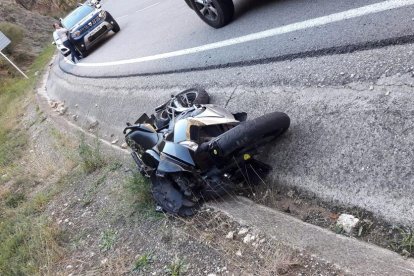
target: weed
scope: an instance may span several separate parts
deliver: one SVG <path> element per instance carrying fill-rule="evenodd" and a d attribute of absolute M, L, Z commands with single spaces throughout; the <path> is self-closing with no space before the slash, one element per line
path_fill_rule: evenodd
<path fill-rule="evenodd" d="M 135 201 L 134 203 L 137 211 L 147 217 L 161 217 L 154 209 L 154 203 L 151 192 L 151 184 L 149 180 L 145 178 L 139 173 L 134 173 L 132 177 L 129 177 L 126 183 L 126 187 L 129 192 L 134 196 Z"/>
<path fill-rule="evenodd" d="M 398 234 L 392 243 L 391 246 L 394 250 L 399 252 L 403 255 L 407 257 L 414 256 L 414 230 L 410 228 L 406 228 L 400 227 L 402 228 L 398 228 Z"/>
<path fill-rule="evenodd" d="M 187 267 L 185 264 L 184 260 L 180 259 L 176 257 L 174 261 L 167 267 L 166 272 L 171 276 L 179 276 L 186 272 L 187 268 Z"/>
<path fill-rule="evenodd" d="M 145 269 L 149 264 L 153 262 L 153 255 L 151 254 L 146 253 L 142 255 L 135 261 L 133 271 L 136 271 L 145 270 Z"/>
<path fill-rule="evenodd" d="M 15 193 L 9 193 L 5 198 L 5 205 L 10 208 L 15 208 L 19 206 L 22 202 L 24 202 L 26 198 L 24 194 L 19 192 Z"/>
<path fill-rule="evenodd" d="M 122 163 L 121 163 L 117 161 L 114 161 L 116 162 L 111 163 L 109 167 L 109 171 L 113 172 L 121 168 L 122 167 Z"/>
<path fill-rule="evenodd" d="M 99 246 L 102 251 L 107 251 L 111 249 L 115 243 L 117 238 L 117 232 L 111 229 L 107 229 L 109 230 L 106 230 L 102 233 L 100 242 Z"/>
<path fill-rule="evenodd" d="M 82 168 L 83 168 L 86 173 L 91 173 L 103 167 L 106 163 L 104 158 L 100 150 L 100 146 L 101 146 L 99 139 L 97 137 L 94 141 L 94 144 L 92 145 L 87 144 L 85 140 L 85 135 L 82 134 L 80 141 L 79 150 L 79 155 L 81 159 Z"/>

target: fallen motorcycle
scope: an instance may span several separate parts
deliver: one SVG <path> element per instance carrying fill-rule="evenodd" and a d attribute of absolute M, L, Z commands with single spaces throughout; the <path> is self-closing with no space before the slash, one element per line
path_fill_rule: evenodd
<path fill-rule="evenodd" d="M 156 109 L 156 113 L 150 117 L 144 113 L 133 125 L 128 123 L 124 131 L 126 142 L 132 150 L 131 154 L 141 174 L 149 178 L 152 183 L 151 191 L 156 202 L 164 211 L 181 216 L 190 216 L 194 214 L 204 201 L 231 195 L 236 183 L 244 182 L 255 183 L 262 181 L 263 177 L 270 171 L 271 167 L 253 158 L 258 153 L 258 149 L 274 140 L 287 130 L 290 124 L 290 119 L 286 114 L 279 112 L 272 112 L 246 122 L 247 115 L 245 112 L 233 114 L 223 108 L 208 103 L 209 99 L 208 95 L 205 91 L 197 89 L 190 89 L 178 94 Z"/>

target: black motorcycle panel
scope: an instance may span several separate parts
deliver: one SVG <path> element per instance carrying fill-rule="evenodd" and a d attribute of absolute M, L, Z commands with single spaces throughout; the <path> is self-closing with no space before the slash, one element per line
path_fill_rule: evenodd
<path fill-rule="evenodd" d="M 196 166 L 195 165 L 193 158 L 193 153 L 188 148 L 176 143 L 167 141 L 164 146 L 162 150 L 162 152 L 175 159 L 179 160 L 188 164 L 192 166 Z"/>
<path fill-rule="evenodd" d="M 191 172 L 193 168 L 190 166 L 186 164 L 172 158 L 164 154 L 162 154 L 160 160 L 157 170 L 157 175 L 160 176 L 164 176 L 164 175 L 169 173 L 184 172 Z"/>
<path fill-rule="evenodd" d="M 155 130 L 148 126 L 144 124 L 137 126 L 134 130 L 129 133 L 128 134 L 128 138 L 132 140 L 136 143 L 142 146 L 145 150 L 153 147 L 158 143 L 159 139 L 159 135 Z"/>
<path fill-rule="evenodd" d="M 152 149 L 149 149 L 144 152 L 142 156 L 142 160 L 144 163 L 146 165 L 152 168 L 156 169 L 158 166 L 160 161 L 160 157 L 158 153 Z"/>

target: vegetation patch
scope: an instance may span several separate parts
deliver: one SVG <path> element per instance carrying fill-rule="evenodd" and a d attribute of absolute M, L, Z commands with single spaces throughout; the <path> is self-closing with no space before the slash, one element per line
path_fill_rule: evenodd
<path fill-rule="evenodd" d="M 134 266 L 133 271 L 146 271 L 146 268 L 153 262 L 154 258 L 153 254 L 145 253 L 143 254 L 137 258 L 138 259 L 134 262 Z"/>
<path fill-rule="evenodd" d="M 114 245 L 117 239 L 117 233 L 116 231 L 111 229 L 107 229 L 102 233 L 99 246 L 102 251 L 107 251 L 111 249 Z"/>
<path fill-rule="evenodd" d="M 127 191 L 134 197 L 134 202 L 135 210 L 145 217 L 161 218 L 163 215 L 155 211 L 155 203 L 152 196 L 151 191 L 151 183 L 148 179 L 143 177 L 140 173 L 135 173 L 127 179 L 126 184 Z"/>
<path fill-rule="evenodd" d="M 171 264 L 167 266 L 166 272 L 171 276 L 178 276 L 182 275 L 187 271 L 187 267 L 184 261 L 185 260 L 179 259 L 177 256 L 172 263 L 171 261 Z"/>
<path fill-rule="evenodd" d="M 49 269 L 59 261 L 63 251 L 60 245 L 60 233 L 57 227 L 42 215 L 46 205 L 52 197 L 53 193 L 38 192 L 33 195 L 26 194 L 24 189 L 20 187 L 19 180 L 5 193 L 0 194 L 0 275 L 31 275 L 50 274 Z M 0 182 L 0 188 L 4 189 L 3 184 L 13 178 L 12 170 L 20 165 L 19 160 L 27 148 L 28 132 L 20 125 L 25 106 L 25 101 L 30 97 L 29 93 L 35 86 L 40 74 L 36 73 L 42 70 L 49 61 L 54 52 L 54 47 L 50 46 L 34 61 L 28 72 L 29 80 L 18 77 L 0 78 L 0 85 L 0 128 L 0 178 L 5 180 Z M 20 31 L 8 25 L 13 33 L 18 37 Z M 2 24 L 2 31 L 6 24 Z"/>
<path fill-rule="evenodd" d="M 106 161 L 104 157 L 101 152 L 101 143 L 97 137 L 91 145 L 87 143 L 84 134 L 82 134 L 80 143 L 79 148 L 79 154 L 83 170 L 87 173 L 91 173 L 105 166 L 106 165 Z"/>

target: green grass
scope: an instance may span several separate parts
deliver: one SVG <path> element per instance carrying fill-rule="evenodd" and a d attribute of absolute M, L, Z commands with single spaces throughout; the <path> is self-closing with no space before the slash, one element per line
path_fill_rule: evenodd
<path fill-rule="evenodd" d="M 391 245 L 392 249 L 398 252 L 407 257 L 413 257 L 414 255 L 414 231 L 412 228 L 404 227 L 406 228 L 400 227 L 402 228 L 398 228 L 399 234 L 395 238 Z"/>
<path fill-rule="evenodd" d="M 48 268 L 54 264 L 60 257 L 62 253 L 60 245 L 60 232 L 57 227 L 45 218 L 42 214 L 47 204 L 52 197 L 53 193 L 37 193 L 33 198 L 27 199 L 25 195 L 20 195 L 9 197 L 4 204 L 0 205 L 0 212 L 2 216 L 0 223 L 0 275 L 26 275 L 43 274 L 46 272 L 42 269 Z"/>
<path fill-rule="evenodd" d="M 111 229 L 107 229 L 102 233 L 101 238 L 99 245 L 100 249 L 103 251 L 107 251 L 111 249 L 115 243 L 117 239 L 117 232 Z"/>
<path fill-rule="evenodd" d="M 42 213 L 54 194 L 52 193 L 40 192 L 30 197 L 22 190 L 10 191 L 0 196 L 0 275 L 29 275 L 50 274 L 49 269 L 58 261 L 62 253 L 60 245 L 60 233 L 55 225 L 45 218 Z M 56 49 L 52 46 L 45 48 L 42 54 L 38 56 L 27 72 L 29 79 L 17 77 L 0 80 L 0 176 L 7 173 L 8 179 L 17 177 L 9 174 L 14 167 L 21 166 L 18 161 L 26 149 L 28 135 L 27 130 L 22 128 L 19 124 L 25 107 L 25 100 L 32 98 L 31 92 L 35 86 L 41 74 L 34 74 L 43 70 Z"/>
<path fill-rule="evenodd" d="M 176 259 L 169 265 L 168 266 L 166 270 L 167 274 L 171 276 L 178 276 L 182 275 L 186 272 L 187 268 L 186 264 L 185 264 L 184 260 L 178 258 L 174 258 Z"/>
<path fill-rule="evenodd" d="M 155 211 L 155 204 L 151 192 L 151 184 L 149 179 L 145 178 L 139 173 L 135 173 L 127 179 L 126 184 L 127 191 L 134 197 L 134 206 L 136 211 L 141 215 L 147 218 L 162 218 L 163 215 Z"/>
<path fill-rule="evenodd" d="M 86 139 L 83 133 L 81 136 L 79 148 L 79 154 L 81 161 L 82 167 L 86 173 L 91 173 L 105 166 L 106 165 L 106 161 L 104 157 L 101 152 L 101 144 L 98 138 L 95 139 L 93 144 L 91 145 L 86 142 Z"/>
<path fill-rule="evenodd" d="M 133 271 L 138 271 L 145 270 L 148 265 L 153 262 L 153 255 L 148 253 L 145 253 L 138 257 L 136 261 L 134 262 L 134 266 Z"/>
<path fill-rule="evenodd" d="M 4 174 L 5 168 L 9 164 L 14 160 L 19 158 L 24 151 L 27 141 L 27 134 L 24 130 L 15 128 L 23 112 L 22 104 L 24 99 L 27 95 L 35 86 L 41 74 L 35 75 L 36 72 L 41 71 L 50 60 L 55 50 L 56 49 L 52 45 L 44 50 L 33 63 L 27 73 L 29 79 L 19 77 L 4 79 L 5 78 L 0 79 L 0 164 L 0 175 Z"/>

